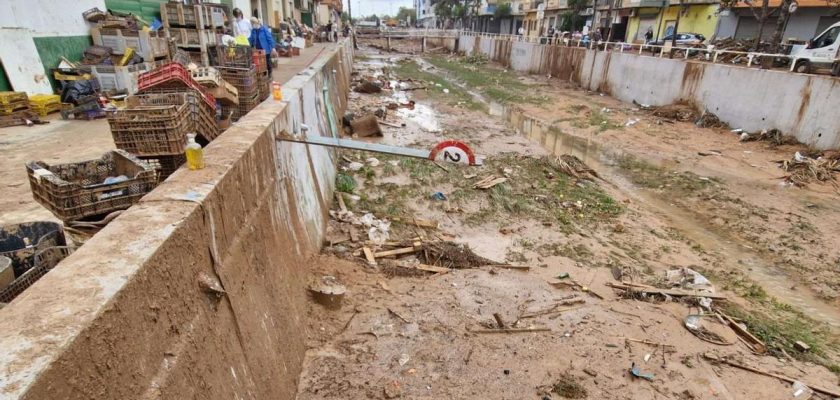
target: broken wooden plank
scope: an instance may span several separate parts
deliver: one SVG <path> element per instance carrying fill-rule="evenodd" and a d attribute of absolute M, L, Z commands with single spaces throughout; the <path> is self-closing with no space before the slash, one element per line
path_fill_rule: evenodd
<path fill-rule="evenodd" d="M 371 249 L 366 246 L 362 249 L 363 251 L 366 259 L 369 265 L 373 266 L 377 265 L 377 263 L 375 259 L 375 255 L 372 251 Z"/>
<path fill-rule="evenodd" d="M 525 271 L 530 270 L 530 266 L 523 266 L 507 264 L 491 264 L 487 265 L 480 266 L 483 267 L 499 268 L 506 269 L 521 270 Z"/>
<path fill-rule="evenodd" d="M 471 330 L 468 332 L 475 333 L 515 333 L 538 332 L 549 332 L 552 330 L 549 328 L 507 328 L 501 329 L 491 329 Z"/>
<path fill-rule="evenodd" d="M 711 361 L 716 362 L 723 363 L 733 367 L 759 374 L 775 378 L 791 384 L 798 381 L 802 382 L 801 380 L 788 377 L 783 375 L 761 370 L 747 365 L 742 364 L 708 353 L 704 353 L 704 358 Z M 806 386 L 815 391 L 836 398 L 840 398 L 840 391 L 832 390 L 808 384 L 803 382 Z"/>
<path fill-rule="evenodd" d="M 410 321 L 392 309 L 391 308 L 387 308 L 387 310 L 388 312 L 404 322 L 405 323 L 410 323 Z"/>
<path fill-rule="evenodd" d="M 357 231 L 356 231 L 355 227 L 350 227 L 349 232 L 351 241 L 354 242 L 358 242 L 360 239 Z"/>
<path fill-rule="evenodd" d="M 507 181 L 507 178 L 503 177 L 496 177 L 493 175 L 491 175 L 477 182 L 473 186 L 473 188 L 478 189 L 488 189 L 499 184 Z"/>
<path fill-rule="evenodd" d="M 415 267 L 416 269 L 429 272 L 442 273 L 446 273 L 451 271 L 451 269 L 449 268 L 423 264 L 419 264 L 419 265 Z"/>
<path fill-rule="evenodd" d="M 639 287 L 627 285 L 611 283 L 607 282 L 606 285 L 610 287 L 622 290 L 633 291 L 651 294 L 657 294 L 666 295 L 674 297 L 704 297 L 717 300 L 726 300 L 726 296 L 710 293 L 698 291 L 690 291 L 675 289 L 667 289 L 651 288 Z"/>
<path fill-rule="evenodd" d="M 577 289 L 581 291 L 592 295 L 602 300 L 605 298 L 600 294 L 592 290 L 588 287 L 582 285 L 576 281 L 572 280 L 573 281 L 561 281 L 549 282 L 549 284 L 556 287 L 563 286 L 568 286 Z"/>
<path fill-rule="evenodd" d="M 766 345 L 760 340 L 739 324 L 731 317 L 721 311 L 717 310 L 717 313 L 726 321 L 729 326 L 752 351 L 758 354 L 764 354 L 768 351 Z"/>
<path fill-rule="evenodd" d="M 643 339 L 625 338 L 623 338 L 627 341 L 628 341 L 645 344 L 653 346 L 660 347 L 676 348 L 676 346 L 662 343 L 654 342 L 647 340 Z"/>
<path fill-rule="evenodd" d="M 374 257 L 380 258 L 385 257 L 412 253 L 418 251 L 414 246 L 410 246 L 412 247 L 407 247 L 396 249 L 383 251 L 374 253 Z"/>
<path fill-rule="evenodd" d="M 392 123 L 383 120 L 379 120 L 379 124 L 385 125 L 390 127 L 401 128 L 403 127 L 403 125 Z"/>
<path fill-rule="evenodd" d="M 335 192 L 339 207 L 342 212 L 346 212 L 348 210 L 345 203 L 343 196 L 343 193 L 339 191 Z"/>
<path fill-rule="evenodd" d="M 531 313 L 526 313 L 518 318 L 521 319 L 532 318 L 545 315 L 557 314 L 577 309 L 584 307 L 584 305 L 578 305 L 580 306 L 571 307 L 560 309 L 553 307 L 549 309 L 539 311 Z"/>

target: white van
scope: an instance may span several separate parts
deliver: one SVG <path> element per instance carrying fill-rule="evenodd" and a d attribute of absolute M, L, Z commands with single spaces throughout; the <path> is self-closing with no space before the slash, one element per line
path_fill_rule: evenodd
<path fill-rule="evenodd" d="M 796 45 L 791 48 L 791 54 L 794 58 L 791 64 L 791 70 L 797 72 L 804 73 L 808 73 L 817 68 L 830 68 L 832 75 L 836 76 L 840 75 L 840 57 L 838 57 L 838 50 L 840 47 L 840 21 L 831 26 L 811 40 L 805 45 Z"/>

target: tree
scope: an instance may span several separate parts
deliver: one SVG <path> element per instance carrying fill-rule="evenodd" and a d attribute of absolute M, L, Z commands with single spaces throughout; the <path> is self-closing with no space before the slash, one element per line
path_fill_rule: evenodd
<path fill-rule="evenodd" d="M 498 18 L 510 16 L 512 13 L 512 7 L 510 3 L 502 3 L 504 4 L 499 5 L 494 12 L 494 17 Z"/>
<path fill-rule="evenodd" d="M 581 30 L 583 28 L 585 21 L 580 16 L 581 13 L 587 5 L 588 0 L 569 0 L 568 5 L 571 10 L 563 14 L 563 21 L 560 27 L 562 31 L 567 31 L 572 32 Z"/>
<path fill-rule="evenodd" d="M 350 21 L 350 16 L 348 12 L 346 11 L 342 11 L 341 16 L 341 21 L 342 21 L 346 23 L 349 21 Z"/>
<path fill-rule="evenodd" d="M 759 25 L 759 29 L 753 44 L 752 49 L 755 51 L 759 51 L 761 40 L 763 34 L 767 19 L 779 9 L 770 10 L 769 4 L 769 0 L 761 0 L 761 4 L 757 4 L 752 0 L 721 0 L 721 9 L 731 9 L 741 2 L 749 6 L 750 11 L 756 19 Z"/>
<path fill-rule="evenodd" d="M 416 15 L 416 10 L 413 8 L 400 7 L 395 19 L 402 21 L 410 22 L 414 20 Z"/>

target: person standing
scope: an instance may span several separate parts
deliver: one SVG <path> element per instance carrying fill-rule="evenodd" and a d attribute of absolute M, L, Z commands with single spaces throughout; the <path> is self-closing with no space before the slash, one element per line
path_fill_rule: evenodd
<path fill-rule="evenodd" d="M 647 45 L 651 43 L 653 38 L 653 32 L 652 27 L 648 27 L 644 35 L 645 41 L 645 45 Z"/>
<path fill-rule="evenodd" d="M 254 17 L 251 20 L 252 29 L 250 34 L 249 41 L 252 48 L 263 50 L 265 53 L 267 70 L 271 76 L 272 70 L 271 57 L 276 55 L 275 43 L 271 33 L 266 26 L 264 26 L 258 18 Z"/>
<path fill-rule="evenodd" d="M 327 34 L 327 41 L 333 42 L 333 37 L 332 33 L 333 29 L 333 24 L 331 20 L 326 24 L 325 30 Z"/>
<path fill-rule="evenodd" d="M 244 36 L 247 38 L 251 35 L 252 27 L 251 23 L 245 19 L 242 12 L 238 7 L 233 10 L 233 15 L 235 19 L 234 28 L 234 37 Z"/>

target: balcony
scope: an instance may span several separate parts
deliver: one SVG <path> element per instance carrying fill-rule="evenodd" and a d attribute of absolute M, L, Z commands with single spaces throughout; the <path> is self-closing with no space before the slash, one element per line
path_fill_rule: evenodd
<path fill-rule="evenodd" d="M 526 9 L 529 11 L 534 11 L 538 10 L 539 5 L 544 3 L 544 0 L 533 0 L 529 2 L 528 1 Z"/>
<path fill-rule="evenodd" d="M 612 1 L 612 6 L 615 10 L 622 7 L 622 0 L 596 0 L 595 8 L 599 10 L 607 10 L 610 8 L 610 4 Z"/>
<path fill-rule="evenodd" d="M 621 3 L 621 8 L 635 8 L 652 7 L 656 7 L 656 8 L 664 6 L 665 2 L 664 0 L 626 0 Z"/>
<path fill-rule="evenodd" d="M 568 9 L 569 8 L 568 4 L 568 0 L 547 0 L 546 6 L 546 10 Z"/>

